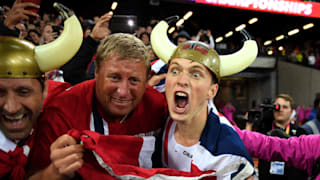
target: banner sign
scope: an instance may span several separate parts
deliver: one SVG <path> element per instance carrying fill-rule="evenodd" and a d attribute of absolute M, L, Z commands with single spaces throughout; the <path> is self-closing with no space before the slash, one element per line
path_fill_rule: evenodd
<path fill-rule="evenodd" d="M 248 10 L 261 11 L 265 12 L 285 14 L 289 15 L 304 16 L 309 17 L 320 18 L 320 3 L 312 2 L 297 1 L 283 0 L 195 0 L 196 3 L 209 4 L 207 5 L 221 6 L 225 7 L 243 9 Z"/>

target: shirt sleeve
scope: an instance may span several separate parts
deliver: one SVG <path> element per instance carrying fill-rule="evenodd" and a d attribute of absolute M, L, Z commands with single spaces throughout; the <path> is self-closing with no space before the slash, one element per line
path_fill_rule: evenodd
<path fill-rule="evenodd" d="M 311 175 L 313 166 L 316 162 L 316 161 L 320 156 L 320 149 L 319 145 L 320 139 L 320 135 L 302 135 L 298 137 L 292 137 L 288 139 L 281 138 L 268 136 L 255 132 L 244 130 L 240 130 L 239 128 L 235 127 L 236 130 L 242 140 L 244 144 L 251 156 L 255 157 L 269 161 L 275 160 L 284 161 L 290 165 L 298 168 L 307 170 Z"/>
<path fill-rule="evenodd" d="M 61 115 L 62 114 L 57 111 L 57 109 L 52 108 L 48 108 L 43 114 L 40 120 L 39 121 L 38 128 L 36 134 L 35 145 L 31 153 L 29 171 L 33 172 L 33 173 L 45 168 L 51 163 L 50 156 L 50 146 L 57 138 L 63 134 L 64 134 L 69 130 L 68 126 L 69 126 L 63 119 Z"/>

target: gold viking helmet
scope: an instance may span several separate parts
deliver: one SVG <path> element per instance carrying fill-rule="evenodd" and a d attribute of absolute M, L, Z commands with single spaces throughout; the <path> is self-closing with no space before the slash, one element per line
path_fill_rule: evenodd
<path fill-rule="evenodd" d="M 4 36 L 0 37 L 0 78 L 37 78 L 42 76 L 44 72 L 60 67 L 68 61 L 73 57 L 80 47 L 82 42 L 83 36 L 81 24 L 71 10 L 59 3 L 54 3 L 54 6 L 59 12 L 65 20 L 64 23 L 64 29 L 61 35 L 57 39 L 50 43 L 43 45 L 35 46 L 30 42 L 13 37 L 8 37 Z"/>
<path fill-rule="evenodd" d="M 204 65 L 214 73 L 215 73 L 218 79 L 222 77 L 234 74 L 239 72 L 243 70 L 249 66 L 255 59 L 257 57 L 258 51 L 257 43 L 253 40 L 251 40 L 248 36 L 243 46 L 239 51 L 229 55 L 218 55 L 215 50 L 200 42 L 191 41 L 187 41 L 177 48 L 169 39 L 167 35 L 168 23 L 164 21 L 160 21 L 154 28 L 151 34 L 151 41 L 152 47 L 156 55 L 162 60 L 168 63 L 170 59 L 175 58 L 184 58 L 196 61 Z M 205 59 L 205 55 L 200 53 L 202 51 L 194 52 L 196 48 L 194 47 L 188 50 L 182 48 L 185 46 L 193 45 L 198 46 L 202 48 L 209 48 L 208 52 L 212 52 L 212 54 L 207 56 Z"/>
<path fill-rule="evenodd" d="M 211 48 L 206 44 L 202 42 L 196 41 L 186 41 L 178 46 L 171 57 L 171 59 L 176 58 L 182 58 L 192 60 L 200 63 L 204 65 L 216 75 L 219 80 L 220 78 L 220 68 L 219 70 L 220 64 L 220 59 L 218 54 L 215 50 Z"/>

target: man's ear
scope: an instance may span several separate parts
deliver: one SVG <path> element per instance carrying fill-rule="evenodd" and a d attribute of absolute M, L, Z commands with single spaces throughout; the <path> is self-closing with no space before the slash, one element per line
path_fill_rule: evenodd
<path fill-rule="evenodd" d="M 99 67 L 98 69 L 96 65 L 95 64 L 94 73 L 95 77 L 99 76 L 98 75 Z"/>
<path fill-rule="evenodd" d="M 216 83 L 213 84 L 212 83 L 208 92 L 208 98 L 210 99 L 215 97 L 218 91 L 219 87 L 220 86 Z"/>

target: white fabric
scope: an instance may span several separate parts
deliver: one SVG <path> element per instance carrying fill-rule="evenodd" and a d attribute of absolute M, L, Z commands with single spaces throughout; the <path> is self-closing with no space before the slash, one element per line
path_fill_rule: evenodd
<path fill-rule="evenodd" d="M 2 131 L 0 131 L 0 149 L 5 152 L 8 153 L 10 151 L 14 151 L 14 150 L 16 147 L 16 143 L 15 143 L 9 139 L 4 135 Z"/>
<path fill-rule="evenodd" d="M 108 124 L 102 117 L 104 131 L 104 135 L 109 135 L 109 131 Z M 95 131 L 94 122 L 94 118 L 93 113 L 91 113 L 90 118 L 90 129 L 91 131 Z"/>
<path fill-rule="evenodd" d="M 146 136 L 141 138 L 143 138 L 144 139 L 143 143 L 139 156 L 139 166 L 143 168 L 148 168 L 148 169 L 152 168 L 152 155 L 155 149 L 155 137 L 153 136 Z"/>

